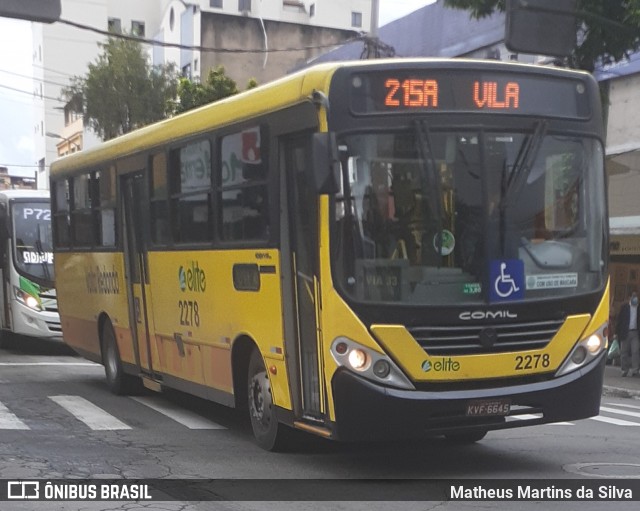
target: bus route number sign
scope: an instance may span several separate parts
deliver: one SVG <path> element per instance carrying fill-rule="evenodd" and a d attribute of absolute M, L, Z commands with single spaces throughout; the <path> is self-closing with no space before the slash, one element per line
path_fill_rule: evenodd
<path fill-rule="evenodd" d="M 482 400 L 474 400 L 467 403 L 466 416 L 504 416 L 509 414 L 511 404 L 509 399 L 503 398 L 496 398 L 498 399 Z"/>
<path fill-rule="evenodd" d="M 467 69 L 399 69 L 356 74 L 351 77 L 350 103 L 352 112 L 357 115 L 421 112 L 459 112 L 464 113 L 483 112 L 518 115 L 541 115 L 553 117 L 585 119 L 591 116 L 586 83 L 579 78 L 538 75 L 533 75 L 521 72 L 491 71 L 475 71 Z"/>

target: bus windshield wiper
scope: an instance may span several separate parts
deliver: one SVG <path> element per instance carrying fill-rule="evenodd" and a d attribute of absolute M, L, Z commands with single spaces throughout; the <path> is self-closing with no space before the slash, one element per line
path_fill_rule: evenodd
<path fill-rule="evenodd" d="M 423 192 L 429 199 L 430 208 L 436 227 L 436 251 L 440 256 L 442 253 L 443 205 L 441 180 L 437 172 L 437 166 L 433 154 L 431 139 L 428 125 L 425 120 L 417 120 L 416 125 L 415 134 L 422 164 L 423 175 L 425 179 L 420 180 L 423 188 Z M 438 259 L 438 268 L 442 261 Z"/>
<path fill-rule="evenodd" d="M 500 204 L 501 209 L 505 208 L 513 203 L 523 185 L 531 172 L 532 165 L 538 153 L 542 141 L 546 133 L 547 127 L 547 123 L 544 119 L 536 122 L 532 134 L 526 137 L 520 148 L 510 174 L 506 176 L 506 161 L 503 169 L 502 188 L 502 192 Z"/>
<path fill-rule="evenodd" d="M 43 269 L 43 273 L 47 281 L 51 281 L 51 277 L 46 258 L 46 254 L 43 249 L 41 227 L 42 227 L 39 223 L 37 226 L 37 238 L 35 242 L 35 247 L 38 254 L 39 259 Z"/>
<path fill-rule="evenodd" d="M 510 173 L 507 176 L 507 163 L 505 158 L 503 165 L 502 172 L 501 195 L 499 204 L 500 226 L 500 242 L 503 253 L 505 249 L 505 220 L 507 209 L 514 203 L 530 174 L 534 162 L 536 158 L 547 130 L 547 120 L 540 120 L 535 123 L 532 134 L 525 137 L 521 145 L 513 165 Z"/>

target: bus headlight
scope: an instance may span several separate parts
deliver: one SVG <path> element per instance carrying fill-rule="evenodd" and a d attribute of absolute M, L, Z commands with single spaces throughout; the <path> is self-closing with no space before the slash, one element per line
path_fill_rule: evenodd
<path fill-rule="evenodd" d="M 571 352 L 556 374 L 556 376 L 560 376 L 566 374 L 586 365 L 597 357 L 606 348 L 608 331 L 607 324 L 601 326 L 598 330 L 576 344 Z"/>
<path fill-rule="evenodd" d="M 32 309 L 36 311 L 42 311 L 42 306 L 40 300 L 36 297 L 35 297 L 19 288 L 14 286 L 14 291 L 16 298 L 19 302 Z"/>
<path fill-rule="evenodd" d="M 360 349 L 353 349 L 349 352 L 348 359 L 349 363 L 354 370 L 361 372 L 367 369 L 369 360 L 366 353 Z"/>
<path fill-rule="evenodd" d="M 338 337 L 334 341 L 331 347 L 331 352 L 334 359 L 338 365 L 346 368 L 372 381 L 403 389 L 413 389 L 415 388 L 396 364 L 387 356 L 363 346 L 356 342 L 345 337 Z"/>

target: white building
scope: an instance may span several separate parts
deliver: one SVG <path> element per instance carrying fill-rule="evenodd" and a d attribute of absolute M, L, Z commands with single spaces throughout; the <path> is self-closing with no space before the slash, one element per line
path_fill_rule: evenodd
<path fill-rule="evenodd" d="M 243 88 L 248 78 L 255 77 L 261 84 L 283 75 L 298 62 L 324 50 L 315 47 L 340 43 L 359 32 L 369 30 L 372 0 L 62 0 L 61 19 L 87 27 L 137 35 L 143 38 L 183 45 L 182 49 L 149 45 L 150 54 L 154 64 L 173 62 L 187 75 L 195 79 L 217 65 L 224 65 L 229 75 Z M 62 88 L 70 84 L 73 76 L 83 76 L 101 51 L 99 45 L 106 37 L 90 30 L 60 22 L 48 25 L 33 23 L 34 113 L 35 156 L 39 162 L 38 183 L 41 188 L 48 188 L 48 166 L 57 157 L 96 144 L 98 140 L 93 133 L 83 127 L 82 120 L 67 107 L 61 97 Z M 269 50 L 287 48 L 306 48 L 299 51 L 280 52 L 232 53 L 202 52 L 196 47 L 242 50 L 249 49 Z"/>

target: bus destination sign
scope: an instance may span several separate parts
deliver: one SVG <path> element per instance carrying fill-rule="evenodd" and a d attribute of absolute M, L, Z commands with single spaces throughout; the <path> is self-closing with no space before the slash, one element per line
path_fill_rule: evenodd
<path fill-rule="evenodd" d="M 420 112 L 477 112 L 514 114 L 586 119 L 591 115 L 585 83 L 580 79 L 498 72 L 475 72 L 464 70 L 447 69 L 442 70 L 409 71 L 403 70 L 354 74 L 351 80 L 351 109 L 354 114 L 372 114 L 415 111 Z"/>

